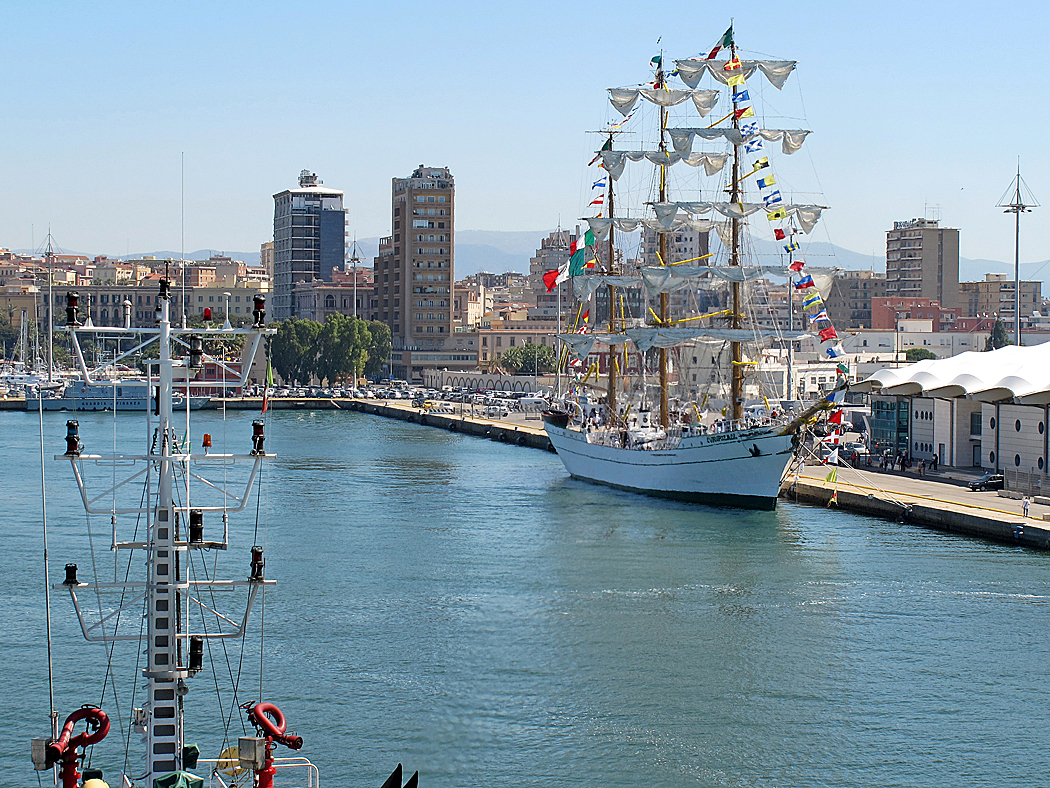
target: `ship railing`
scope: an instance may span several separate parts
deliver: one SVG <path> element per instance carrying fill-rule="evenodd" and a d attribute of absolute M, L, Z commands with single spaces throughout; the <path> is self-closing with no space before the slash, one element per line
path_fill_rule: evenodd
<path fill-rule="evenodd" d="M 628 430 L 615 428 L 600 429 L 596 431 L 587 433 L 587 442 L 614 448 L 624 448 L 650 451 L 671 450 L 678 447 L 683 436 L 683 429 L 679 427 L 670 427 L 663 431 L 663 435 L 647 440 L 639 440 L 637 436 L 632 436 Z"/>
<path fill-rule="evenodd" d="M 231 759 L 198 759 L 198 764 L 215 764 L 211 769 L 211 776 L 210 785 L 214 788 L 228 788 L 244 784 L 243 776 L 250 773 L 238 766 L 232 769 L 224 768 L 225 774 L 220 773 L 219 768 L 220 763 L 225 767 L 231 764 Z M 319 768 L 305 757 L 273 758 L 274 768 L 280 770 L 284 769 L 291 770 L 291 774 L 300 774 L 305 771 L 305 783 L 296 783 L 304 788 L 319 788 Z M 278 784 L 275 774 L 275 786 Z"/>

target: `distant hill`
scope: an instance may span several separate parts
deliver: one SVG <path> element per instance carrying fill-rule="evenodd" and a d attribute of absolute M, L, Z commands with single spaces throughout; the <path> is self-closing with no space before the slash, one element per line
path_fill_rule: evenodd
<path fill-rule="evenodd" d="M 509 271 L 528 272 L 530 260 L 542 241 L 551 231 L 547 230 L 515 232 L 467 230 L 456 232 L 455 261 L 455 275 L 458 280 L 482 271 L 497 273 Z M 379 237 L 358 239 L 357 243 L 362 262 L 370 264 L 378 252 Z"/>

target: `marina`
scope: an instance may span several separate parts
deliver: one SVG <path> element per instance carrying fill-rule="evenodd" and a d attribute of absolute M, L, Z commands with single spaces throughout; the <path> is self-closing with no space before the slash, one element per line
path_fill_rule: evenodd
<path fill-rule="evenodd" d="M 1050 645 L 1042 620 L 1050 597 L 1050 571 L 1043 553 L 931 532 L 885 519 L 783 501 L 776 512 L 734 511 L 653 499 L 572 481 L 554 455 L 371 414 L 330 410 L 271 412 L 267 424 L 271 493 L 261 503 L 268 576 L 279 581 L 267 595 L 265 638 L 246 641 L 245 666 L 267 653 L 265 695 L 279 705 L 330 783 L 380 784 L 398 759 L 427 786 L 569 784 L 581 774 L 605 786 L 755 785 L 1027 785 L 1050 735 L 1030 723 L 1048 703 L 1048 690 L 1033 666 Z M 24 479 L 0 490 L 8 515 L 0 540 L 0 569 L 9 580 L 11 604 L 0 606 L 4 658 L 25 667 L 0 676 L 0 693 L 17 719 L 46 719 L 45 650 L 40 638 L 44 599 L 39 581 L 40 541 L 39 496 L 32 477 L 13 470 L 38 465 L 40 456 L 19 437 L 37 428 L 37 414 L 0 413 L 0 479 Z M 113 573 L 106 518 L 91 517 L 93 543 L 82 538 L 84 514 L 63 466 L 47 464 L 53 567 L 72 561 Z M 103 646 L 83 643 L 67 598 L 53 599 L 58 707 L 111 701 L 93 666 L 108 661 Z M 196 679 L 186 738 L 200 743 L 220 712 L 211 679 Z M 119 723 L 128 716 L 128 682 L 122 681 L 111 736 L 94 750 L 93 763 L 116 775 L 123 761 Z M 193 416 L 201 430 L 246 441 L 257 413 L 200 411 Z M 80 415 L 81 433 L 107 444 L 113 415 Z M 44 413 L 45 444 L 63 446 L 65 415 Z M 8 772 L 27 769 L 26 747 L 4 748 L 0 762 Z M 134 666 L 135 654 L 118 648 L 112 664 Z"/>

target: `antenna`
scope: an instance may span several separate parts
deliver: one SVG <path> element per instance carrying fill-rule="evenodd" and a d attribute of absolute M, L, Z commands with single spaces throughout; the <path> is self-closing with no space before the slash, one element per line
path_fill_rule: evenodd
<path fill-rule="evenodd" d="M 1021 346 L 1020 286 L 1019 269 L 1019 218 L 1021 213 L 1031 212 L 1031 208 L 1039 207 L 1039 203 L 1021 176 L 1018 159 L 1016 175 L 996 206 L 1004 209 L 1004 213 L 1013 213 L 1015 217 L 1015 285 L 1014 303 L 1015 311 L 1015 342 L 1016 346 Z"/>
<path fill-rule="evenodd" d="M 182 314 L 182 327 L 186 329 L 187 325 L 186 276 L 185 243 L 185 168 L 184 164 L 185 156 L 183 151 L 181 154 L 181 239 L 180 262 L 182 278 L 182 302 L 180 306 L 180 310 Z"/>

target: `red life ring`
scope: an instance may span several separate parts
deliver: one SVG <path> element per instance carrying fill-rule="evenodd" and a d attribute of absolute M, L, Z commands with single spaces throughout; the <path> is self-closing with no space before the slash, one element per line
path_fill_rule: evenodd
<path fill-rule="evenodd" d="M 286 721 L 284 715 L 276 705 L 266 702 L 259 702 L 248 708 L 248 719 L 269 738 L 294 750 L 300 749 L 303 745 L 303 738 L 291 733 L 286 734 Z"/>

